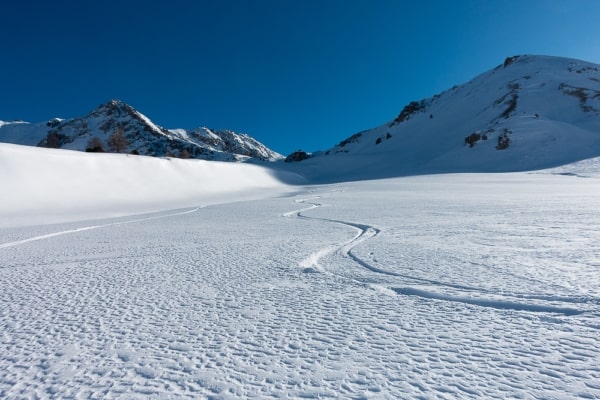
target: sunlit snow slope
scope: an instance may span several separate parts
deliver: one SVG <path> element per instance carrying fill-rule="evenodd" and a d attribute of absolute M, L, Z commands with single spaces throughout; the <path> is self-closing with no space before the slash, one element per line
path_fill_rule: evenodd
<path fill-rule="evenodd" d="M 251 164 L 149 157 L 117 154 L 100 154 L 40 148 L 0 143 L 0 226 L 19 224 L 32 224 L 123 215 L 241 200 L 247 198 L 264 196 L 264 189 L 283 191 L 290 190 L 279 180 L 283 177 L 287 182 L 302 181 L 299 177 L 289 173 L 276 173 L 271 170 Z"/>
<path fill-rule="evenodd" d="M 355 134 L 327 151 L 318 153 L 294 167 L 321 181 L 338 181 L 428 173 L 521 171 L 551 167 L 600 155 L 600 66 L 588 62 L 565 58 L 542 56 L 519 56 L 508 58 L 504 63 L 464 84 L 456 86 L 435 96 L 408 104 L 395 119 L 377 128 Z"/>

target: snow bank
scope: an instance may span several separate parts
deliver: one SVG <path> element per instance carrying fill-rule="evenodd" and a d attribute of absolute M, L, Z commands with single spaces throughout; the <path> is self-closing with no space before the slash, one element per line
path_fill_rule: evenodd
<path fill-rule="evenodd" d="M 2 188 L 0 199 L 0 226 L 29 225 L 125 215 L 196 206 L 261 197 L 278 191 L 285 192 L 289 188 L 280 182 L 270 170 L 256 165 L 196 160 L 167 159 L 117 154 L 94 154 L 71 151 L 36 148 L 2 143 L 0 147 L 0 184 Z M 287 180 L 296 178 L 288 174 Z"/>

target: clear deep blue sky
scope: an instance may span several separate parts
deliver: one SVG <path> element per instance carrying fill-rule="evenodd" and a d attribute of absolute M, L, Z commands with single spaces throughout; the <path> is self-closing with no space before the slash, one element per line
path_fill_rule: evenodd
<path fill-rule="evenodd" d="M 81 116 L 114 97 L 130 104 L 166 128 L 191 128 L 201 126 L 230 129 L 250 134 L 273 149 L 285 154 L 300 148 L 310 151 L 329 147 L 357 131 L 377 126 L 393 119 L 406 103 L 430 96 L 464 82 L 504 61 L 504 57 L 517 54 L 540 54 L 564 56 L 600 63 L 600 0 L 410 0 L 275 0 L 153 1 L 22 0 L 4 2 L 0 10 L 0 120 L 44 121 L 56 116 L 66 118 Z"/>

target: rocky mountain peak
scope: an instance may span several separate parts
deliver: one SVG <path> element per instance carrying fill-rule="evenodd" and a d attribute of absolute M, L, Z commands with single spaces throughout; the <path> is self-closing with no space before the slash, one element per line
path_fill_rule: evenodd
<path fill-rule="evenodd" d="M 249 136 L 229 131 L 210 130 L 206 127 L 191 130 L 181 129 L 169 130 L 155 124 L 146 116 L 128 104 L 118 99 L 114 99 L 100 105 L 83 117 L 68 119 L 54 119 L 43 124 L 27 125 L 28 140 L 19 137 L 16 127 L 12 124 L 10 137 L 9 142 L 47 147 L 84 151 L 117 152 L 163 157 L 175 157 L 225 161 L 240 161 L 253 158 L 263 160 L 277 160 L 283 157 Z M 0 134 L 0 142 L 4 136 Z"/>

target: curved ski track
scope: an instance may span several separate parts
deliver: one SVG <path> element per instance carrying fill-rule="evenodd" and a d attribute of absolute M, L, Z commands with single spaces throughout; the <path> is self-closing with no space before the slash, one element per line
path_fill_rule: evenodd
<path fill-rule="evenodd" d="M 320 262 L 323 258 L 336 253 L 351 260 L 360 266 L 374 273 L 386 276 L 407 279 L 422 284 L 453 289 L 478 295 L 488 296 L 489 298 L 442 294 L 435 291 L 412 287 L 389 286 L 390 282 L 386 284 L 376 284 L 344 275 L 343 277 L 383 292 L 406 296 L 415 296 L 427 300 L 438 300 L 492 308 L 502 310 L 524 311 L 534 313 L 545 313 L 560 314 L 568 317 L 582 314 L 586 311 L 577 308 L 523 303 L 518 299 L 533 299 L 565 303 L 572 305 L 582 305 L 586 303 L 600 304 L 599 299 L 559 298 L 528 294 L 499 295 L 498 293 L 482 288 L 478 288 L 411 276 L 390 271 L 376 267 L 355 255 L 352 250 L 360 244 L 379 235 L 381 230 L 371 225 L 360 223 L 328 218 L 308 216 L 304 213 L 324 206 L 324 204 L 315 201 L 323 196 L 317 195 L 312 197 L 295 200 L 295 203 L 309 205 L 303 208 L 284 213 L 283 216 L 343 225 L 354 229 L 358 232 L 353 238 L 347 241 L 326 246 L 312 253 L 299 263 L 303 272 L 308 273 L 322 272 L 332 274 L 332 272 L 324 269 Z"/>
<path fill-rule="evenodd" d="M 320 264 L 321 259 L 333 253 L 338 253 L 352 260 L 363 267 L 377 273 L 389 274 L 388 272 L 375 268 L 352 253 L 352 250 L 361 243 L 376 236 L 380 233 L 379 229 L 369 225 L 333 219 L 308 216 L 302 213 L 324 206 L 314 201 L 322 196 L 316 196 L 312 198 L 295 200 L 295 202 L 301 204 L 309 204 L 309 207 L 288 212 L 282 215 L 288 217 L 295 217 L 301 219 L 321 221 L 347 226 L 356 230 L 357 234 L 351 240 L 337 244 L 327 246 L 316 251 L 300 262 L 304 272 L 325 272 Z"/>

